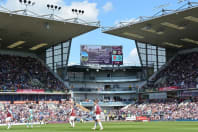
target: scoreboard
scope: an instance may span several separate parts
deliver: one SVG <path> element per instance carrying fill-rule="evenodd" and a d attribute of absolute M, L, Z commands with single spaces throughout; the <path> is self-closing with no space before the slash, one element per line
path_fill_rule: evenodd
<path fill-rule="evenodd" d="M 122 46 L 113 46 L 112 49 L 112 64 L 115 65 L 122 65 L 123 63 L 123 57 Z"/>
<path fill-rule="evenodd" d="M 81 65 L 99 64 L 100 65 L 122 65 L 123 63 L 123 57 L 122 46 L 117 46 L 99 45 L 81 45 L 81 50 L 80 54 L 81 58 Z"/>

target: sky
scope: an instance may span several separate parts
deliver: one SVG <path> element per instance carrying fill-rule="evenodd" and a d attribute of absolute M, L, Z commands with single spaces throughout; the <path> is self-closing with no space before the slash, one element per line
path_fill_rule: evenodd
<path fill-rule="evenodd" d="M 81 9 L 85 11 L 84 15 L 79 15 L 79 18 L 88 22 L 100 21 L 102 27 L 108 27 L 117 26 L 121 22 L 129 22 L 134 21 L 140 16 L 151 16 L 160 11 L 161 5 L 166 5 L 165 9 L 176 9 L 181 6 L 185 4 L 185 1 L 180 3 L 178 3 L 178 0 L 30 0 L 36 2 L 35 6 L 29 8 L 29 10 L 33 11 L 40 14 L 46 14 L 50 12 L 46 8 L 46 4 L 51 4 L 58 5 L 62 7 L 61 11 L 55 13 L 59 16 L 66 18 L 70 18 L 77 17 L 71 11 L 72 8 Z M 124 53 L 123 59 L 125 65 L 132 65 L 136 66 L 140 64 L 135 44 L 133 40 L 131 40 L 111 35 L 105 34 L 101 32 L 101 28 L 90 32 L 77 37 L 73 38 L 72 43 L 69 60 L 69 64 L 80 64 L 80 45 L 86 44 L 87 45 L 123 45 L 123 55 Z M 0 0 L 1 5 L 11 10 L 23 9 L 23 6 L 19 4 L 18 0 Z"/>

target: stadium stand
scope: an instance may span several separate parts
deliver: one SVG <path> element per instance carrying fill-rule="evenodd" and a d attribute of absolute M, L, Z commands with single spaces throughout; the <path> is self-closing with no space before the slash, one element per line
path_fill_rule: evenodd
<path fill-rule="evenodd" d="M 104 112 L 105 119 L 106 121 L 119 120 L 125 120 L 129 117 L 146 117 L 150 120 L 155 121 L 165 121 L 170 120 L 174 121 L 185 120 L 198 120 L 198 100 L 197 98 L 195 99 L 178 101 L 173 99 L 171 101 L 171 99 L 164 101 L 159 100 L 157 101 L 146 102 L 141 104 L 133 104 L 120 110 L 113 110 L 108 112 Z M 37 104 L 34 102 L 28 103 L 24 101 L 23 103 L 14 104 L 0 103 L 0 124 L 4 124 L 5 123 L 6 115 L 6 109 L 8 106 L 13 113 L 13 121 L 16 123 L 25 123 L 28 112 L 28 108 L 29 106 L 33 106 L 34 110 L 34 122 L 39 122 L 40 119 L 44 119 L 47 123 L 55 123 L 68 122 L 70 107 L 71 103 L 67 101 L 63 102 L 49 101 L 41 101 Z M 83 119 L 87 121 L 93 120 L 92 119 L 92 115 L 89 111 L 82 109 L 81 105 L 76 105 L 77 120 Z"/>
<path fill-rule="evenodd" d="M 123 112 L 130 116 L 132 115 L 139 116 L 146 116 L 150 118 L 150 120 L 198 120 L 198 100 L 196 99 L 192 99 L 194 100 L 189 100 L 181 101 L 181 102 L 176 100 L 160 101 L 155 101 L 139 104 L 130 105 L 129 107 L 121 111 Z"/>
<path fill-rule="evenodd" d="M 197 79 L 198 73 L 196 69 L 196 68 L 198 65 L 197 61 L 196 60 L 198 56 L 198 52 L 189 52 L 191 53 L 180 54 L 175 57 L 166 67 L 156 74 L 156 75 L 152 80 L 153 84 L 150 85 L 150 87 L 162 88 L 165 87 L 176 87 L 179 89 L 183 89 L 196 88 L 197 83 Z"/>
<path fill-rule="evenodd" d="M 0 88 L 0 101 L 10 101 L 11 105 L 15 101 L 20 101 L 29 100 L 39 102 L 37 101 L 44 100 L 46 101 L 53 100 L 59 101 L 63 99 L 67 101 L 70 97 L 70 93 L 68 91 L 69 87 L 68 82 L 65 77 L 66 75 L 66 67 L 64 70 L 62 79 L 57 73 L 57 68 L 67 66 L 68 64 L 72 39 L 73 38 L 98 28 L 100 22 L 88 22 L 82 21 L 78 18 L 74 20 L 72 19 L 67 20 L 55 15 L 53 17 L 49 17 L 48 14 L 44 15 L 32 11 L 26 10 L 17 10 L 7 9 L 1 2 L 0 5 L 1 10 L 0 15 L 1 20 L 0 29 L 0 42 Z M 29 2 L 23 1 L 27 4 Z M 31 22 L 36 22 L 36 24 Z M 21 3 L 21 0 L 18 2 Z M 17 26 L 15 25 L 17 22 Z"/>
<path fill-rule="evenodd" d="M 6 115 L 6 108 L 8 108 L 9 107 L 12 112 L 13 116 L 13 122 L 18 123 L 25 123 L 28 116 L 28 108 L 29 106 L 33 106 L 34 112 L 34 122 L 39 122 L 40 119 L 44 119 L 46 123 L 53 123 L 64 122 L 68 122 L 69 115 L 71 103 L 67 101 L 59 102 L 47 101 L 49 102 L 44 101 L 40 101 L 39 104 L 38 104 L 31 102 L 25 102 L 18 104 L 1 104 L 0 102 L 0 124 L 4 124 L 5 123 Z M 80 116 L 83 117 L 89 117 L 88 112 L 87 112 L 83 110 L 78 106 L 75 107 L 76 110 L 77 118 Z"/>
<path fill-rule="evenodd" d="M 63 83 L 59 80 L 50 72 L 46 66 L 41 63 L 38 59 L 30 57 L 26 57 L 9 55 L 0 55 L 0 90 L 3 91 L 17 91 L 17 89 L 44 89 L 48 91 L 53 91 L 51 90 L 60 91 L 65 91 L 67 90 Z"/>

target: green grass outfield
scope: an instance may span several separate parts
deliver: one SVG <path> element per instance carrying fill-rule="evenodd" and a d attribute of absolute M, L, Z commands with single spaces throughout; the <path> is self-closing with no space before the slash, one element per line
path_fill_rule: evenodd
<path fill-rule="evenodd" d="M 145 123 L 139 122 L 103 122 L 104 129 L 103 132 L 198 132 L 198 122 L 143 122 Z M 90 129 L 95 125 L 92 123 L 86 123 L 80 124 L 82 123 L 77 123 L 75 128 L 72 128 L 68 125 L 70 124 L 55 124 L 39 125 L 35 125 L 34 128 L 27 128 L 24 126 L 14 126 L 9 130 L 7 130 L 5 126 L 1 127 L 0 128 L 0 132 L 93 132 L 95 131 Z M 100 130 L 95 130 L 98 131 Z"/>

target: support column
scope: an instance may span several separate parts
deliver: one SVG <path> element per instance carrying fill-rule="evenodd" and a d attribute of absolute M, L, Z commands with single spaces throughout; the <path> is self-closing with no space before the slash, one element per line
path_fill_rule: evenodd
<path fill-rule="evenodd" d="M 158 46 L 156 46 L 156 59 L 157 71 L 159 70 L 159 61 L 158 50 Z"/>
<path fill-rule="evenodd" d="M 69 42 L 67 54 L 66 65 L 65 64 L 64 69 L 63 73 L 64 71 L 63 76 L 63 77 L 64 82 L 67 78 L 66 79 L 67 73 L 67 68 L 69 60 L 70 52 L 71 47 L 72 39 L 70 39 Z"/>

